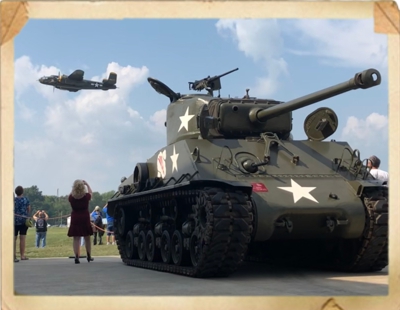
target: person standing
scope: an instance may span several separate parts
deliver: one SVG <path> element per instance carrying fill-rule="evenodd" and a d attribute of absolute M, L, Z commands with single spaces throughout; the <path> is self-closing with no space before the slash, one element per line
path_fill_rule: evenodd
<path fill-rule="evenodd" d="M 93 229 L 94 237 L 93 241 L 93 245 L 96 245 L 97 243 L 97 235 L 99 235 L 99 244 L 102 244 L 101 236 L 102 237 L 100 229 L 103 229 L 102 220 L 100 208 L 99 206 L 96 206 L 92 213 L 91 212 L 90 217 Z"/>
<path fill-rule="evenodd" d="M 107 202 L 106 204 L 103 208 L 103 212 L 105 212 L 107 220 L 107 245 L 113 244 L 114 246 L 115 244 L 115 237 L 113 231 L 114 218 L 110 216 L 107 212 L 107 208 L 108 204 Z"/>
<path fill-rule="evenodd" d="M 68 198 L 72 209 L 70 226 L 67 235 L 69 237 L 73 237 L 73 249 L 75 256 L 75 264 L 79 264 L 80 246 L 80 240 L 83 236 L 85 240 L 85 244 L 87 255 L 87 261 L 90 262 L 94 260 L 91 256 L 91 245 L 90 236 L 93 235 L 93 232 L 90 220 L 89 206 L 89 202 L 92 196 L 92 189 L 86 181 L 82 180 L 75 180 L 72 187 L 72 190 Z"/>
<path fill-rule="evenodd" d="M 16 197 L 14 197 L 14 237 L 15 235 L 14 244 L 14 262 L 19 262 L 16 255 L 16 244 L 18 237 L 18 232 L 20 236 L 20 254 L 21 260 L 29 260 L 25 255 L 26 240 L 26 236 L 28 228 L 26 222 L 28 215 L 31 211 L 30 203 L 28 198 L 23 196 L 24 190 L 22 186 L 16 186 L 15 191 Z"/>
<path fill-rule="evenodd" d="M 381 161 L 377 156 L 373 155 L 368 160 L 368 162 L 367 167 L 371 169 L 370 172 L 370 173 L 374 178 L 382 181 L 384 185 L 388 185 L 389 179 L 389 175 L 386 171 L 379 169 L 381 162 Z"/>
<path fill-rule="evenodd" d="M 36 222 L 36 247 L 39 248 L 40 246 L 40 242 L 42 239 L 42 248 L 46 247 L 46 243 L 47 225 L 48 217 L 47 213 L 43 210 L 38 210 L 33 216 L 33 218 Z"/>

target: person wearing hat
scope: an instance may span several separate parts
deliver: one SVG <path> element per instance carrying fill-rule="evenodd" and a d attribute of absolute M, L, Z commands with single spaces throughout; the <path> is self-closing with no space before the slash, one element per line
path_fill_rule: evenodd
<path fill-rule="evenodd" d="M 30 203 L 28 198 L 23 196 L 24 190 L 22 186 L 16 186 L 15 191 L 16 197 L 14 197 L 14 233 L 15 237 L 14 242 L 14 262 L 19 262 L 16 256 L 16 244 L 19 232 L 20 236 L 20 252 L 21 260 L 27 260 L 29 259 L 25 256 L 26 238 L 27 231 L 29 226 L 27 222 L 28 218 L 28 214 L 31 212 L 31 208 Z"/>
<path fill-rule="evenodd" d="M 103 234 L 101 234 L 99 229 L 96 228 L 96 226 L 102 228 L 102 221 L 101 210 L 99 206 L 96 206 L 94 210 L 91 214 L 91 220 L 93 229 L 94 237 L 93 241 L 93 245 L 96 245 L 97 243 L 97 235 L 99 235 L 99 245 L 103 244 L 101 238 Z"/>
<path fill-rule="evenodd" d="M 371 169 L 370 172 L 370 173 L 375 179 L 383 181 L 384 186 L 385 185 L 388 185 L 389 177 L 388 172 L 387 172 L 383 170 L 379 169 L 381 161 L 380 160 L 377 156 L 373 155 L 368 160 L 368 162 L 367 167 Z"/>

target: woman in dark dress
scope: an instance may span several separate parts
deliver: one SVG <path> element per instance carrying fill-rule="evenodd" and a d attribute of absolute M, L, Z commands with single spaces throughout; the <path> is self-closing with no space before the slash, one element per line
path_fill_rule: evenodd
<path fill-rule="evenodd" d="M 92 190 L 86 181 L 82 180 L 76 180 L 73 184 L 71 193 L 68 198 L 72 209 L 70 226 L 67 234 L 69 237 L 73 237 L 73 248 L 75 256 L 75 263 L 78 264 L 80 263 L 79 258 L 79 250 L 81 237 L 84 237 L 85 241 L 85 245 L 87 254 L 87 258 L 88 262 L 95 260 L 91 256 L 91 245 L 90 236 L 93 235 L 93 231 L 90 220 L 89 207 L 89 202 L 91 199 L 92 194 Z"/>

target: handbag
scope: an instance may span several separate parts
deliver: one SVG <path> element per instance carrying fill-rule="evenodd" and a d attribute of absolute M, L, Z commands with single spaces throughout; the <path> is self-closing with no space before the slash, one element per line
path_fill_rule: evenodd
<path fill-rule="evenodd" d="M 25 225 L 28 227 L 33 227 L 33 220 L 31 218 L 27 218 L 25 222 Z"/>

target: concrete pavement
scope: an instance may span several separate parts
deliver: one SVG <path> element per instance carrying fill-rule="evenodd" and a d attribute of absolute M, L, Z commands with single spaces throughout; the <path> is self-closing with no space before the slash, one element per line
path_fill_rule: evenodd
<path fill-rule="evenodd" d="M 122 296 L 158 296 L 162 295 L 177 296 L 284 296 L 315 296 L 384 295 L 388 294 L 388 268 L 380 272 L 365 274 L 350 274 L 292 268 L 286 268 L 254 263 L 246 263 L 235 273 L 227 278 L 198 279 L 128 266 L 124 265 L 119 257 L 94 257 L 94 262 L 88 263 L 85 259 L 81 259 L 81 264 L 74 264 L 74 260 L 69 258 L 31 259 L 14 263 L 14 282 L 16 294 L 39 295 L 73 295 Z"/>

